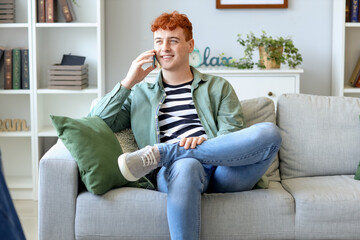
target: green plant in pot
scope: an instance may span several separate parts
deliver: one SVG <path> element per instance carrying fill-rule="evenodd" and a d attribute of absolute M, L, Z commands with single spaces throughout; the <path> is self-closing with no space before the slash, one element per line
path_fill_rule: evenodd
<path fill-rule="evenodd" d="M 293 42 L 290 37 L 285 38 L 281 37 L 275 38 L 268 36 L 265 31 L 262 31 L 262 35 L 260 37 L 256 37 L 252 32 L 246 35 L 246 38 L 242 38 L 242 34 L 238 34 L 238 38 L 237 42 L 241 45 L 245 47 L 244 52 L 244 57 L 239 60 L 240 61 L 235 60 L 227 62 L 223 62 L 225 66 L 236 67 L 241 69 L 248 68 L 253 68 L 254 63 L 252 59 L 254 51 L 259 50 L 259 61 L 255 64 L 259 67 L 268 69 L 279 68 L 281 63 L 287 63 L 290 68 L 296 68 L 296 66 L 300 65 L 302 61 L 302 57 L 298 49 L 294 46 Z"/>

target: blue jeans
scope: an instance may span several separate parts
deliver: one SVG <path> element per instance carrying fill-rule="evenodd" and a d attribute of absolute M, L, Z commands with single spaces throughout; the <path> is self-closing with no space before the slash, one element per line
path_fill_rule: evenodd
<path fill-rule="evenodd" d="M 21 224 L 18 217 L 16 212 L 8 190 L 2 171 L 1 152 L 0 153 L 0 238 L 8 240 L 25 240 L 25 236 L 22 229 Z"/>
<path fill-rule="evenodd" d="M 201 213 L 201 194 L 205 192 L 237 192 L 251 190 L 257 182 L 265 173 L 272 162 L 280 147 L 281 141 L 281 137 L 278 129 L 276 125 L 271 123 L 259 123 L 239 131 L 220 136 L 206 141 L 199 145 L 194 149 L 185 149 L 177 144 L 157 144 L 160 154 L 160 161 L 163 166 L 160 170 L 157 176 L 157 180 L 158 190 L 168 194 L 167 205 L 167 211 L 168 223 L 172 240 L 183 239 L 189 240 L 200 239 Z"/>

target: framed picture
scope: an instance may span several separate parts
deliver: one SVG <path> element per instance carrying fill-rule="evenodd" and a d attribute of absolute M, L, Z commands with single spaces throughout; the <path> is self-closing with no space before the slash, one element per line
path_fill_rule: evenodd
<path fill-rule="evenodd" d="M 216 8 L 220 9 L 229 8 L 287 8 L 288 6 L 288 0 L 216 0 Z"/>

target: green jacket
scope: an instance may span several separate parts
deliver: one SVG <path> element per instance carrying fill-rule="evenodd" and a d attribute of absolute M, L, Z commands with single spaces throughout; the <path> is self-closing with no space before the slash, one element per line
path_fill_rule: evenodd
<path fill-rule="evenodd" d="M 160 72 L 155 83 L 142 82 L 136 85 L 130 90 L 124 87 L 119 83 L 115 86 L 113 90 L 103 97 L 100 101 L 92 110 L 88 116 L 99 115 L 109 126 L 115 132 L 128 128 L 132 129 L 134 136 L 139 148 L 143 148 L 147 145 L 153 145 L 160 142 L 158 118 L 159 110 L 166 96 L 162 81 L 162 74 Z M 240 103 L 234 90 L 230 84 L 223 78 L 201 73 L 192 67 L 194 78 L 192 85 L 192 97 L 200 120 L 209 139 L 221 135 L 240 130 L 245 127 L 245 124 Z"/>

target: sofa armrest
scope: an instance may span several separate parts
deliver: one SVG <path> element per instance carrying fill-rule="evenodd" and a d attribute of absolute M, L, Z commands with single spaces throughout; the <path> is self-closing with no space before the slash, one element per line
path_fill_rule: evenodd
<path fill-rule="evenodd" d="M 78 175 L 78 169 L 77 164 L 69 152 L 60 139 L 59 139 L 55 145 L 44 155 L 40 161 L 39 174 L 39 240 L 56 239 L 65 239 L 63 240 L 75 239 L 75 222 L 76 200 L 78 193 L 79 184 Z"/>

